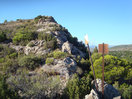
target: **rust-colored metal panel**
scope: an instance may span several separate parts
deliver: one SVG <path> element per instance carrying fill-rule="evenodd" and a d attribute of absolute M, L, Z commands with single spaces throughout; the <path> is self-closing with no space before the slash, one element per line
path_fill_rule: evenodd
<path fill-rule="evenodd" d="M 104 54 L 108 54 L 109 52 L 108 44 L 104 44 Z M 103 44 L 99 44 L 98 47 L 98 51 L 99 53 L 103 53 Z"/>

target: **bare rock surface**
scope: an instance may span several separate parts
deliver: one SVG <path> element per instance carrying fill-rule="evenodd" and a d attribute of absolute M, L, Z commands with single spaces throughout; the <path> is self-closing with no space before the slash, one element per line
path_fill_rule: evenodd
<path fill-rule="evenodd" d="M 83 57 L 86 55 L 84 53 L 74 46 L 72 45 L 74 44 L 72 44 L 67 41 L 68 42 L 63 43 L 62 48 L 62 52 L 68 52 L 70 54 L 77 55 L 81 55 L 79 56 Z"/>
<path fill-rule="evenodd" d="M 118 91 L 111 85 L 110 85 L 105 82 L 104 85 L 104 99 L 121 99 L 121 97 Z M 92 89 L 90 93 L 90 94 L 85 96 L 85 99 L 101 99 L 102 87 L 102 80 L 100 79 L 96 79 L 98 87 L 98 94 L 97 91 L 94 89 Z M 93 84 L 94 84 L 94 83 L 93 82 Z"/>
<path fill-rule="evenodd" d="M 27 46 L 23 46 L 17 45 L 19 46 L 11 44 L 10 43 L 10 47 L 15 49 L 16 51 L 23 52 L 27 55 L 32 54 L 30 53 L 38 55 L 43 55 L 50 52 L 52 50 L 48 49 L 44 49 L 43 44 L 44 46 L 45 41 L 44 43 L 44 40 L 34 40 L 30 41 L 27 45 Z M 29 46 L 31 44 L 32 42 L 32 46 Z"/>
<path fill-rule="evenodd" d="M 53 64 L 48 65 L 46 64 L 42 66 L 40 70 L 42 70 L 42 71 L 47 73 L 50 74 L 56 75 L 60 75 L 61 80 L 67 81 L 65 82 L 65 84 L 72 75 L 73 74 L 75 73 L 77 68 L 77 64 L 72 58 L 68 57 L 64 59 L 54 59 L 54 60 Z"/>

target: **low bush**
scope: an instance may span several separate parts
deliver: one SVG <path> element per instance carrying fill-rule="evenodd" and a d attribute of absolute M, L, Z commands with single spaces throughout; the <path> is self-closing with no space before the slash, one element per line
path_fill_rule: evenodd
<path fill-rule="evenodd" d="M 5 76 L 0 74 L 0 98 L 3 99 L 20 99 L 20 96 L 19 98 L 18 93 L 10 89 L 9 88 L 6 82 L 6 77 Z"/>
<path fill-rule="evenodd" d="M 41 59 L 33 55 L 27 55 L 29 56 L 24 56 L 19 59 L 18 64 L 21 66 L 28 68 L 29 70 L 33 70 L 38 67 L 39 67 L 41 63 Z"/>
<path fill-rule="evenodd" d="M 22 28 L 18 30 L 13 38 L 13 43 L 17 45 L 17 44 L 24 45 L 24 46 L 30 41 L 34 39 L 35 39 L 35 34 L 32 30 L 31 32 L 31 29 L 27 28 Z"/>
<path fill-rule="evenodd" d="M 57 44 L 56 40 L 52 40 L 52 41 L 45 42 L 44 45 L 44 49 L 49 49 L 49 48 L 53 50 L 57 48 Z"/>
<path fill-rule="evenodd" d="M 11 56 L 9 55 L 12 54 L 16 52 L 15 49 L 11 48 L 7 47 L 9 46 L 4 45 L 0 45 L 0 57 L 6 57 L 7 55 Z"/>
<path fill-rule="evenodd" d="M 60 91 L 61 89 L 62 91 L 61 87 L 60 82 L 60 77 L 58 76 L 53 76 L 55 77 L 50 76 L 50 77 L 46 74 L 43 73 L 35 75 L 29 76 L 27 75 L 30 74 L 26 71 L 23 71 L 22 73 L 22 68 L 16 76 L 12 76 L 8 79 L 8 83 L 9 83 L 12 89 L 17 90 L 21 89 L 21 95 L 26 99 L 52 99 L 50 98 L 57 99 L 55 98 L 57 93 L 58 95 Z"/>
<path fill-rule="evenodd" d="M 51 65 L 49 64 L 53 64 L 54 60 L 53 58 L 47 58 L 46 60 L 46 64 Z"/>
<path fill-rule="evenodd" d="M 54 39 L 54 36 L 53 35 L 48 33 L 41 32 L 39 33 L 38 34 L 38 39 L 41 40 L 50 41 Z"/>
<path fill-rule="evenodd" d="M 86 94 L 90 93 L 91 80 L 89 76 L 88 75 L 84 75 L 80 80 L 79 77 L 75 74 L 71 80 L 70 79 L 65 90 L 65 93 L 63 94 L 66 94 L 67 98 L 66 97 L 63 99 L 83 99 L 84 98 Z"/>
<path fill-rule="evenodd" d="M 6 40 L 7 38 L 6 39 L 6 34 L 4 34 L 0 29 L 0 42 L 2 42 Z"/>
<path fill-rule="evenodd" d="M 50 49 L 54 50 L 56 47 L 57 49 L 57 41 L 55 37 L 51 34 L 45 33 L 41 32 L 43 33 L 39 33 L 38 35 L 38 39 L 41 40 L 45 40 L 44 49 L 52 48 Z"/>
<path fill-rule="evenodd" d="M 53 57 L 56 59 L 62 59 L 66 57 L 67 57 L 67 53 L 59 51 L 54 51 L 53 53 Z"/>
<path fill-rule="evenodd" d="M 132 97 L 132 85 L 127 85 L 129 84 L 124 83 L 120 85 L 117 80 L 113 85 L 120 93 L 122 95 L 123 99 L 131 99 Z"/>
<path fill-rule="evenodd" d="M 9 55 L 10 58 L 14 58 L 17 57 L 18 53 L 15 52 Z"/>

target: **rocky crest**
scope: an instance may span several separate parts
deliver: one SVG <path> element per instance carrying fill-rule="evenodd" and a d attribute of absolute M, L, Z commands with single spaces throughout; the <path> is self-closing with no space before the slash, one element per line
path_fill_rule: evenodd
<path fill-rule="evenodd" d="M 69 42 L 69 38 L 71 35 L 67 30 L 56 22 L 53 17 L 49 16 L 47 16 L 43 18 L 40 18 L 35 26 L 37 27 L 36 32 L 39 33 L 44 33 L 53 35 L 56 39 L 57 41 L 57 45 L 59 49 L 63 52 L 65 52 L 71 55 L 79 56 L 78 55 L 85 58 L 85 53 L 80 50 L 75 46 L 71 43 Z M 41 71 L 43 72 L 54 76 L 59 75 L 62 82 L 63 86 L 66 86 L 66 82 L 67 82 L 69 78 L 71 78 L 74 73 L 76 73 L 77 69 L 77 64 L 73 59 L 72 57 L 67 57 L 63 59 L 54 59 L 53 63 L 49 65 L 50 64 L 44 64 L 40 67 L 38 71 L 40 72 Z M 44 55 L 49 53 L 53 51 L 53 50 L 49 48 L 45 49 L 44 46 L 44 44 L 47 42 L 44 40 L 31 40 L 26 46 L 16 45 L 15 45 L 12 43 L 9 44 L 9 47 L 13 48 L 18 52 L 22 52 L 26 55 L 32 54 L 39 55 Z M 30 73 L 30 75 L 37 75 L 37 74 L 33 72 L 34 73 Z"/>
<path fill-rule="evenodd" d="M 36 32 L 41 33 L 41 32 L 53 35 L 57 40 L 57 44 L 59 48 L 60 49 L 64 52 L 66 52 L 70 54 L 76 55 L 76 56 L 80 55 L 81 57 L 85 57 L 85 53 L 80 50 L 75 46 L 69 42 L 69 38 L 71 35 L 67 30 L 56 22 L 53 17 L 49 16 L 47 16 L 44 18 L 39 19 L 37 24 L 36 25 L 37 29 Z M 14 45 L 11 43 L 10 42 L 10 47 L 11 47 L 17 50 L 18 51 L 23 51 L 27 56 L 30 52 L 31 53 L 38 55 L 38 54 L 45 55 L 43 54 L 48 53 L 52 50 L 50 49 L 44 49 L 43 46 L 45 42 L 44 40 L 33 40 L 29 42 L 26 46 L 22 46 L 18 45 L 19 46 Z M 35 46 L 29 46 L 29 45 L 31 43 Z"/>

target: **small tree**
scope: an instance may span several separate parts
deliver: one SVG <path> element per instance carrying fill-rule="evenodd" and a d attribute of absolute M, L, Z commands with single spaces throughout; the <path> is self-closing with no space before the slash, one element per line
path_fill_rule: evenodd
<path fill-rule="evenodd" d="M 5 20 L 4 23 L 7 23 L 7 20 Z"/>
<path fill-rule="evenodd" d="M 98 53 L 98 51 L 97 47 L 95 47 L 93 53 Z"/>
<path fill-rule="evenodd" d="M 3 99 L 20 99 L 20 96 L 19 98 L 18 93 L 13 91 L 9 89 L 7 84 L 6 83 L 6 77 L 5 76 L 0 74 L 0 98 Z"/>
<path fill-rule="evenodd" d="M 0 42 L 2 42 L 7 39 L 6 36 L 7 35 L 3 33 L 5 32 L 0 31 Z"/>
<path fill-rule="evenodd" d="M 33 70 L 38 67 L 41 63 L 41 59 L 33 55 L 27 55 L 29 56 L 24 56 L 19 59 L 18 64 L 21 66 L 28 68 L 29 70 Z"/>

